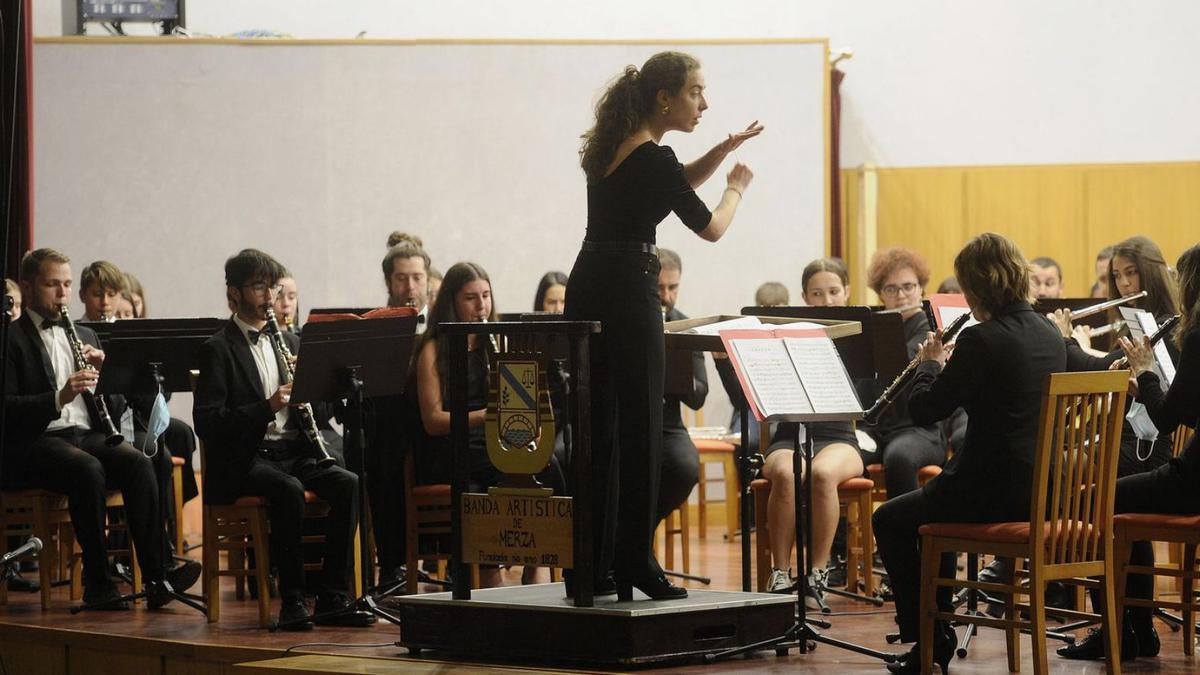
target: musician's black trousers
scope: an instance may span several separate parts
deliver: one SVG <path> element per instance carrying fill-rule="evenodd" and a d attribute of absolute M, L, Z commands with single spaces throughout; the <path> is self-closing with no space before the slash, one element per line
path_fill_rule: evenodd
<path fill-rule="evenodd" d="M 324 560 L 319 590 L 320 594 L 344 594 L 347 590 L 352 541 L 358 518 L 357 497 L 358 481 L 355 475 L 336 465 L 320 469 L 313 458 L 270 459 L 260 455 L 254 461 L 237 489 L 238 494 L 259 495 L 267 499 L 271 533 L 271 554 L 279 573 L 280 594 L 285 599 L 302 599 L 305 586 L 301 547 L 302 525 L 305 508 L 304 490 L 309 489 L 329 505 L 330 511 L 326 519 Z"/>
<path fill-rule="evenodd" d="M 581 251 L 569 280 L 565 310 L 568 320 L 601 320 L 603 332 L 592 337 L 590 356 L 591 392 L 591 439 L 595 572 L 602 578 L 609 570 L 638 579 L 661 572 L 652 552 L 661 458 L 664 373 L 664 349 L 661 306 L 656 287 L 660 268 L 657 256 L 649 253 Z"/>
<path fill-rule="evenodd" d="M 161 516 L 157 480 L 152 460 L 127 442 L 111 447 L 105 445 L 103 433 L 72 429 L 45 433 L 34 442 L 26 461 L 10 484 L 21 487 L 42 488 L 67 495 L 72 524 L 83 555 L 83 579 L 86 587 L 95 588 L 111 585 L 107 570 L 107 549 L 103 536 L 105 524 L 105 493 L 107 489 L 119 489 L 122 493 L 125 509 L 139 564 L 146 581 L 162 580 L 164 572 L 164 531 Z"/>

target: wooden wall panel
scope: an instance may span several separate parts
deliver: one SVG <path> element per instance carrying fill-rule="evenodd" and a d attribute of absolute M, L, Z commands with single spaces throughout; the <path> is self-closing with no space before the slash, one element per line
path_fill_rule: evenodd
<path fill-rule="evenodd" d="M 163 656 L 156 654 L 103 650 L 84 647 L 71 646 L 69 662 L 69 675 L 126 675 L 134 673 L 150 675 L 157 675 L 163 672 Z"/>
<path fill-rule="evenodd" d="M 1013 238 L 1028 257 L 1051 256 L 1062 265 L 1068 294 L 1085 297 L 1094 281 L 1094 261 L 1097 250 L 1134 234 L 1144 234 L 1159 243 L 1170 264 L 1188 247 L 1200 241 L 1200 162 L 1150 164 L 899 168 L 874 169 L 878 182 L 875 239 L 878 248 L 894 245 L 908 245 L 924 254 L 932 266 L 930 292 L 945 277 L 951 275 L 953 257 L 969 237 L 984 231 L 997 231 Z M 842 213 L 851 241 L 871 240 L 873 233 L 863 233 L 862 226 L 872 220 L 855 207 L 864 184 L 864 170 L 845 170 L 842 175 L 847 185 L 844 193 L 857 196 Z M 855 300 L 872 302 L 876 299 L 864 289 L 865 260 L 852 266 Z"/>
<path fill-rule="evenodd" d="M 67 675 L 67 646 L 63 644 L 8 638 L 0 641 L 0 657 L 5 673 L 35 673 L 47 675 Z"/>

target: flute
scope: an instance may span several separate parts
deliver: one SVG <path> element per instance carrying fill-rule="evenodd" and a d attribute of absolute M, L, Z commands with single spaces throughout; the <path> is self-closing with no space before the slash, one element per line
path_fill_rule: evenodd
<path fill-rule="evenodd" d="M 1134 300 L 1144 297 L 1148 295 L 1147 291 L 1143 291 L 1111 300 L 1103 302 L 1077 310 L 1070 310 L 1070 316 L 1072 321 L 1074 321 L 1091 316 Z"/>

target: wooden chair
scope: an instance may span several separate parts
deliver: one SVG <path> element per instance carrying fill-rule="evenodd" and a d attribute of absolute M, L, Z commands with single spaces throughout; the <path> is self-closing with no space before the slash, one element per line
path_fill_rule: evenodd
<path fill-rule="evenodd" d="M 736 536 L 739 526 L 740 496 L 735 458 L 736 448 L 734 444 L 715 438 L 708 438 L 692 433 L 692 440 L 697 449 L 700 463 L 700 473 L 697 489 L 699 538 L 703 539 L 707 538 L 709 497 L 708 492 L 709 483 L 723 483 L 726 528 L 725 539 L 730 541 Z M 704 410 L 692 411 L 681 404 L 684 419 L 690 432 L 704 426 Z M 707 466 L 714 464 L 722 467 L 720 478 L 708 478 Z"/>
<path fill-rule="evenodd" d="M 61 549 L 67 552 L 66 562 L 70 575 L 69 597 L 73 601 L 81 601 L 83 592 L 82 581 L 82 552 L 74 538 L 74 531 L 70 526 L 62 528 L 60 535 Z M 130 562 L 130 583 L 133 593 L 140 593 L 142 589 L 142 571 L 137 560 L 136 550 L 127 523 L 108 521 L 107 532 L 125 531 L 128 548 L 107 548 L 108 557 L 126 557 Z M 122 492 L 115 491 L 106 491 L 105 510 L 111 517 L 112 509 L 125 509 Z"/>
<path fill-rule="evenodd" d="M 185 458 L 172 456 L 172 476 L 174 501 L 175 533 L 174 544 L 176 554 L 182 556 L 185 552 L 183 532 L 183 472 L 185 468 Z"/>
<path fill-rule="evenodd" d="M 1181 424 L 1174 433 L 1172 453 L 1173 457 L 1178 457 L 1191 439 L 1195 434 L 1195 430 Z M 1167 543 L 1168 561 L 1159 564 L 1165 569 L 1179 569 L 1183 559 L 1183 545 L 1179 543 Z M 1182 579 L 1174 576 L 1173 581 L 1174 591 L 1182 592 Z M 1158 589 L 1156 584 L 1155 593 L 1156 598 Z"/>
<path fill-rule="evenodd" d="M 406 453 L 404 472 L 406 559 L 406 592 L 413 595 L 419 591 L 419 565 L 422 560 L 439 560 L 439 573 L 444 572 L 444 562 L 450 559 L 450 549 L 421 552 L 420 545 L 422 537 L 435 537 L 448 540 L 451 535 L 451 486 L 447 484 L 417 485 L 415 461 L 411 453 Z M 470 566 L 470 586 L 477 589 L 480 585 L 478 564 Z M 441 542 L 434 541 L 433 549 Z"/>
<path fill-rule="evenodd" d="M 1105 632 L 1106 664 L 1109 673 L 1120 673 L 1119 644 L 1113 575 L 1115 559 L 1111 535 L 1117 459 L 1129 372 L 1125 371 L 1062 373 L 1049 375 L 1045 386 L 1033 476 L 1034 488 L 1030 521 L 986 524 L 962 523 L 939 523 L 922 525 L 921 609 L 921 655 L 923 672 L 932 672 L 933 632 L 935 618 L 1005 628 L 1009 671 L 1019 672 L 1019 630 L 1027 627 L 1032 634 L 1034 672 L 1047 673 L 1045 587 L 1048 581 L 1063 580 L 1103 589 L 1104 603 L 1100 618 Z M 940 555 L 946 552 L 991 554 L 1010 559 L 1012 565 L 1027 557 L 1031 561 L 1026 583 L 991 583 L 938 577 Z M 943 586 L 961 586 L 1008 594 L 1006 619 L 997 619 L 936 611 L 935 590 Z M 1029 608 L 1030 621 L 1017 619 L 1017 607 Z M 1074 618 L 1094 616 L 1063 610 L 1052 611 Z M 1015 603 L 1017 593 L 1030 597 L 1028 605 Z M 1103 577 L 1102 583 L 1085 577 Z"/>
<path fill-rule="evenodd" d="M 71 532 L 71 524 L 66 495 L 45 490 L 30 489 L 26 490 L 7 490 L 0 493 L 0 555 L 8 551 L 8 537 L 17 534 L 30 534 L 39 538 L 43 543 L 43 548 L 39 555 L 39 573 L 41 604 L 43 610 L 50 608 L 50 595 L 55 572 L 61 556 L 64 563 L 70 554 L 71 548 L 61 551 L 59 533 Z M 0 606 L 7 605 L 7 583 L 0 583 Z M 65 578 L 65 564 L 60 577 Z"/>
<path fill-rule="evenodd" d="M 685 503 L 671 512 L 663 522 L 659 524 L 655 538 L 655 547 L 658 547 L 658 534 L 661 533 L 665 553 L 663 558 L 665 569 L 672 571 L 681 571 L 685 574 L 690 574 L 690 559 L 689 518 L 687 504 Z M 680 545 L 681 568 L 675 568 L 675 542 L 678 538 Z"/>
<path fill-rule="evenodd" d="M 1200 575 L 1197 570 L 1197 546 L 1200 542 L 1200 515 L 1137 514 L 1129 513 L 1114 515 L 1113 520 L 1117 608 L 1118 612 L 1116 625 L 1120 626 L 1126 606 L 1149 607 L 1181 611 L 1184 655 L 1191 656 L 1195 654 L 1196 613 L 1200 611 L 1200 601 L 1197 597 L 1195 581 Z M 1170 576 L 1183 583 L 1179 602 L 1160 599 L 1142 599 L 1126 597 L 1126 573 Z M 1131 565 L 1129 561 L 1132 544 L 1136 541 L 1166 542 L 1183 546 L 1182 563 L 1173 568 Z"/>
<path fill-rule="evenodd" d="M 874 594 L 874 580 L 870 571 L 874 553 L 871 499 L 873 484 L 870 479 L 858 477 L 847 480 L 838 486 L 839 502 L 843 513 L 847 518 L 847 588 L 856 592 L 860 565 L 863 570 L 863 585 L 868 596 Z M 767 526 L 767 513 L 771 484 L 768 479 L 758 478 L 751 482 L 750 489 L 755 501 L 755 541 L 756 587 L 759 592 L 765 592 L 772 568 L 770 531 Z"/>

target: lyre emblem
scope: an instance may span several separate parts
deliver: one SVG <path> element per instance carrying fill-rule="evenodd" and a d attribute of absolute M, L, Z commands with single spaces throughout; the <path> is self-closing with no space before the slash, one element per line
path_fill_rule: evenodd
<path fill-rule="evenodd" d="M 554 450 L 555 432 L 554 417 L 546 381 L 546 375 L 537 354 L 523 354 L 509 353 L 495 362 L 495 367 L 489 374 L 489 403 L 486 416 L 485 431 L 488 455 L 492 464 L 503 473 L 531 475 L 541 472 L 549 463 Z"/>

